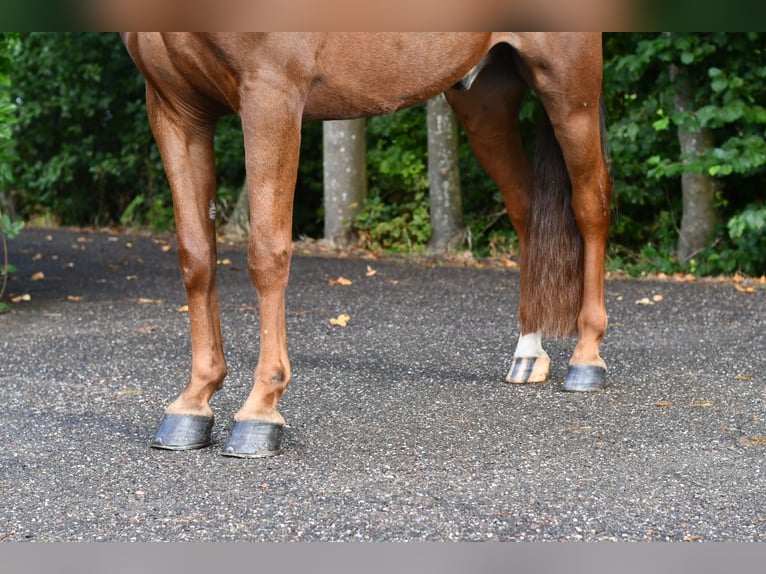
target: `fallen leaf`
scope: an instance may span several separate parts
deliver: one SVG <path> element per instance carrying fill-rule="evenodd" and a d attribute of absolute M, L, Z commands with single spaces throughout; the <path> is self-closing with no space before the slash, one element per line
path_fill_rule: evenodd
<path fill-rule="evenodd" d="M 180 313 L 187 313 L 189 312 L 189 308 L 188 305 L 184 305 L 177 308 L 176 311 Z"/>
<path fill-rule="evenodd" d="M 69 262 L 64 265 L 65 270 L 66 269 L 73 269 L 75 266 L 74 262 Z"/>
<path fill-rule="evenodd" d="M 341 286 L 348 286 L 352 284 L 352 281 L 348 279 L 341 276 L 336 279 L 331 278 L 328 283 L 332 286 L 340 285 Z"/>
<path fill-rule="evenodd" d="M 636 305 L 647 306 L 655 305 L 654 304 L 654 302 L 650 300 L 651 299 L 645 297 L 635 302 Z"/>
<path fill-rule="evenodd" d="M 766 436 L 762 435 L 756 435 L 754 436 L 742 438 L 740 442 L 744 446 L 766 446 Z"/>
<path fill-rule="evenodd" d="M 249 312 L 258 311 L 258 308 L 253 306 L 242 306 L 237 309 L 241 312 Z"/>
<path fill-rule="evenodd" d="M 123 245 L 128 249 L 132 249 L 133 247 L 133 243 L 131 242 L 127 242 Z"/>
<path fill-rule="evenodd" d="M 53 236 L 51 235 L 46 235 L 45 238 L 46 241 L 53 241 Z"/>
<path fill-rule="evenodd" d="M 690 406 L 694 406 L 698 407 L 707 408 L 713 406 L 713 403 L 705 400 L 703 399 L 695 399 L 697 398 L 691 400 Z"/>
<path fill-rule="evenodd" d="M 11 303 L 27 302 L 31 301 L 31 295 L 29 294 L 25 294 L 17 296 L 11 298 Z"/>
<path fill-rule="evenodd" d="M 755 292 L 755 289 L 752 287 L 745 287 L 738 284 L 734 284 L 735 289 L 740 292 L 745 293 L 747 293 L 751 294 Z"/>
<path fill-rule="evenodd" d="M 366 272 L 366 277 L 371 277 L 375 275 L 376 275 L 377 271 L 370 266 L 368 264 Z"/>
<path fill-rule="evenodd" d="M 660 302 L 664 300 L 664 296 L 660 294 L 655 294 L 657 295 L 653 295 L 652 300 L 655 302 Z"/>
<path fill-rule="evenodd" d="M 40 271 L 35 273 L 31 276 L 31 280 L 34 281 L 39 281 L 44 279 L 45 277 L 44 273 Z"/>
<path fill-rule="evenodd" d="M 700 535 L 687 535 L 683 537 L 683 541 L 686 542 L 693 542 L 698 541 L 703 539 L 704 537 Z"/>
<path fill-rule="evenodd" d="M 127 281 L 137 280 L 138 278 L 138 276 L 136 275 L 130 275 L 126 276 L 126 278 Z"/>
<path fill-rule="evenodd" d="M 154 332 L 158 330 L 158 327 L 154 326 L 146 326 L 148 327 L 144 327 L 137 329 L 137 332 L 142 333 L 149 333 Z"/>
<path fill-rule="evenodd" d="M 169 245 L 162 245 L 161 250 L 164 252 L 168 252 L 173 248 Z"/>
<path fill-rule="evenodd" d="M 734 376 L 734 380 L 743 381 L 747 380 L 751 380 L 753 377 L 753 375 L 749 373 L 747 374 L 746 374 Z"/>
<path fill-rule="evenodd" d="M 350 316 L 344 313 L 335 318 L 330 318 L 330 324 L 334 326 L 346 327 L 350 318 Z"/>
<path fill-rule="evenodd" d="M 83 298 L 82 296 L 78 296 L 68 295 L 67 297 L 67 301 L 72 302 L 81 302 Z"/>
<path fill-rule="evenodd" d="M 519 266 L 517 262 L 513 260 L 509 259 L 505 259 L 502 261 L 502 265 L 507 268 L 512 269 L 518 269 Z"/>
<path fill-rule="evenodd" d="M 663 400 L 659 401 L 658 400 L 655 404 L 656 407 L 668 407 L 672 405 L 673 404 L 669 401 Z"/>
<path fill-rule="evenodd" d="M 221 259 L 217 260 L 217 264 L 220 265 L 229 265 L 231 264 L 231 260 L 227 258 L 223 258 L 225 259 Z"/>
<path fill-rule="evenodd" d="M 39 252 L 35 254 L 32 259 L 34 261 L 39 261 L 43 259 L 43 254 Z"/>
<path fill-rule="evenodd" d="M 160 304 L 163 302 L 162 299 L 156 299 L 146 298 L 140 297 L 142 298 L 138 298 L 137 302 L 140 304 Z"/>

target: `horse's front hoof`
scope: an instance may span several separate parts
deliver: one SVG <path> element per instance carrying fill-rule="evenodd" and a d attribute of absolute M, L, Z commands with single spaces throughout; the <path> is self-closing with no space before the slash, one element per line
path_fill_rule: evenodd
<path fill-rule="evenodd" d="M 539 383 L 545 382 L 548 376 L 550 361 L 549 357 L 515 357 L 511 368 L 506 378 L 506 382 L 514 384 Z"/>
<path fill-rule="evenodd" d="M 606 384 L 606 369 L 600 366 L 588 365 L 570 365 L 563 386 L 563 391 L 578 392 L 591 392 L 603 390 Z"/>
<path fill-rule="evenodd" d="M 283 434 L 284 426 L 280 424 L 254 420 L 234 421 L 229 437 L 224 446 L 222 452 L 223 456 L 246 458 L 260 458 L 278 455 L 282 453 L 281 443 Z"/>
<path fill-rule="evenodd" d="M 214 422 L 213 417 L 194 415 L 165 414 L 150 444 L 153 448 L 169 450 L 189 450 L 203 448 L 211 444 L 211 433 Z"/>

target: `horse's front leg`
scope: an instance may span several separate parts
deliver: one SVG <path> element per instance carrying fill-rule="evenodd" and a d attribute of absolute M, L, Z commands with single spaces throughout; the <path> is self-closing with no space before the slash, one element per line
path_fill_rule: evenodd
<path fill-rule="evenodd" d="M 151 443 L 152 447 L 173 450 L 200 448 L 209 445 L 213 421 L 213 413 L 208 403 L 214 392 L 222 386 L 226 368 L 223 352 L 216 285 L 216 251 L 214 222 L 211 210 L 216 190 L 214 153 L 213 149 L 214 121 L 195 117 L 182 117 L 165 106 L 149 86 L 147 90 L 147 107 L 151 127 L 158 145 L 173 194 L 180 266 L 188 302 L 192 350 L 191 373 L 186 387 L 167 408 L 163 419 Z"/>
<path fill-rule="evenodd" d="M 294 190 L 297 173 L 300 142 L 301 113 L 297 97 L 292 99 L 290 94 L 271 88 L 256 91 L 248 96 L 241 112 L 245 142 L 251 230 L 249 249 L 249 266 L 250 276 L 258 297 L 260 328 L 260 346 L 253 387 L 247 399 L 235 416 L 235 422 L 223 451 L 223 455 L 247 458 L 270 456 L 280 454 L 284 419 L 276 407 L 290 380 L 290 366 L 288 357 L 285 310 L 285 291 L 287 287 L 292 248 L 292 215 Z"/>

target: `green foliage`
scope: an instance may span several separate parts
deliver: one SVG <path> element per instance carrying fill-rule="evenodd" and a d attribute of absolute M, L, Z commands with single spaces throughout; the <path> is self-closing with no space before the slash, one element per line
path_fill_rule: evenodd
<path fill-rule="evenodd" d="M 766 59 L 763 33 L 714 33 L 605 34 L 604 92 L 615 195 L 609 266 L 637 274 L 645 271 L 760 274 L 766 270 L 763 227 L 763 184 L 766 174 Z M 68 33 L 2 33 L 0 39 L 0 196 L 22 218 L 45 218 L 67 224 L 118 224 L 165 229 L 172 225 L 172 203 L 164 172 L 146 120 L 143 82 L 116 34 Z M 429 239 L 426 113 L 423 106 L 368 120 L 368 159 L 369 197 L 353 224 L 368 246 L 399 251 L 424 249 Z M 466 234 L 476 255 L 515 253 L 516 240 L 498 190 L 476 161 L 461 129 L 459 156 Z M 680 181 L 684 171 L 715 176 L 722 186 L 718 200 L 721 223 L 709 247 L 684 266 L 674 256 L 682 211 Z M 321 123 L 304 125 L 301 160 L 295 197 L 294 234 L 316 236 L 322 233 L 322 180 Z M 241 125 L 237 117 L 221 119 L 215 139 L 219 189 L 219 207 L 225 221 L 245 178 Z M 713 129 L 715 145 L 699 157 L 681 157 L 676 130 Z M 691 108 L 676 113 L 673 66 L 681 68 L 696 82 Z M 530 93 L 521 113 L 522 140 L 532 149 L 540 103 Z"/>
<path fill-rule="evenodd" d="M 18 52 L 19 46 L 18 34 L 2 32 L 0 36 L 0 201 L 4 196 L 4 187 L 12 182 L 11 163 L 14 159 L 14 144 L 12 128 L 16 119 L 15 115 L 16 107 L 10 97 L 9 90 L 11 85 L 9 73 L 12 67 L 13 60 Z M 19 234 L 23 226 L 22 222 L 13 220 L 0 208 L 0 242 L 2 246 L 2 260 L 0 260 L 0 299 L 4 295 L 8 277 L 16 271 L 15 267 L 8 262 L 7 247 L 6 239 L 12 239 Z M 0 300 L 0 313 L 8 312 L 11 308 Z"/>
<path fill-rule="evenodd" d="M 361 211 L 353 220 L 354 228 L 359 236 L 362 246 L 369 249 L 396 252 L 419 252 L 425 249 L 431 234 L 431 226 L 428 214 L 428 204 L 427 195 L 422 191 L 418 191 L 408 201 L 394 203 L 384 202 L 379 195 L 368 197 Z"/>
<path fill-rule="evenodd" d="M 709 247 L 684 266 L 677 263 L 674 256 L 678 225 L 682 214 L 680 180 L 682 173 L 709 174 L 719 179 L 722 191 L 717 203 L 724 222 L 740 221 L 739 216 L 747 206 L 763 197 L 762 180 L 766 165 L 766 109 L 763 105 L 766 82 L 763 33 L 673 33 L 605 34 L 605 94 L 615 190 L 617 197 L 612 236 L 612 267 L 619 266 L 631 272 L 680 270 L 701 274 L 741 272 L 754 273 L 763 271 L 766 252 L 748 247 L 755 238 L 749 233 L 741 240 L 727 231 L 727 225 L 720 225 Z M 704 127 L 713 130 L 715 145 L 701 156 L 685 157 L 680 154 L 676 132 L 679 127 L 691 132 Z M 692 95 L 693 105 L 682 112 L 673 111 L 677 85 L 672 72 L 674 66 L 696 82 Z"/>
<path fill-rule="evenodd" d="M 15 100 L 19 110 L 19 120 L 14 129 L 18 159 L 14 171 L 15 184 L 22 192 L 18 208 L 26 216 L 54 214 L 61 223 L 70 224 L 106 223 L 117 220 L 136 192 L 137 181 L 144 184 L 144 192 L 153 199 L 166 192 L 160 161 L 147 124 L 143 99 L 143 84 L 117 34 L 51 33 L 23 33 L 21 37 L 21 48 L 15 60 L 12 75 Z"/>
<path fill-rule="evenodd" d="M 751 205 L 731 218 L 727 224 L 728 235 L 734 247 L 726 260 L 730 271 L 739 270 L 744 273 L 754 276 L 766 274 L 766 206 Z"/>

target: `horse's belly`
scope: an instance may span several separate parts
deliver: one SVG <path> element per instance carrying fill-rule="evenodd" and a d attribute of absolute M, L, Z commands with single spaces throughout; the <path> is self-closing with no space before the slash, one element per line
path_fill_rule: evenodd
<path fill-rule="evenodd" d="M 490 47 L 490 35 L 486 33 L 329 33 L 324 35 L 317 54 L 314 79 L 307 95 L 304 116 L 308 119 L 341 119 L 382 114 L 422 102 L 456 84 L 480 61 Z"/>

